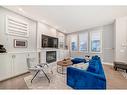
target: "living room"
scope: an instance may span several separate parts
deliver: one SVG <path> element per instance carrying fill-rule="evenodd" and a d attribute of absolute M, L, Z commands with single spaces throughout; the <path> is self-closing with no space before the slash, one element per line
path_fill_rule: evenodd
<path fill-rule="evenodd" d="M 0 56 L 0 89 L 47 89 L 51 90 L 54 89 L 67 90 L 80 89 L 84 90 L 89 89 L 104 89 L 102 90 L 111 89 L 127 89 L 127 73 L 126 75 L 127 67 L 127 33 L 126 31 L 127 27 L 126 23 L 127 17 L 127 6 L 0 6 Z M 99 13 L 99 17 L 97 16 Z"/>

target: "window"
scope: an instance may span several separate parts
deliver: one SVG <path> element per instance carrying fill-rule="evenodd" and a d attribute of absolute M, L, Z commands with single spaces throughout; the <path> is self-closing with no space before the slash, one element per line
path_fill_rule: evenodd
<path fill-rule="evenodd" d="M 73 51 L 77 51 L 78 49 L 77 38 L 77 34 L 73 34 L 72 36 L 71 34 L 71 50 Z"/>
<path fill-rule="evenodd" d="M 79 36 L 79 51 L 88 51 L 88 32 L 82 32 L 84 33 L 80 33 Z"/>
<path fill-rule="evenodd" d="M 101 31 L 94 31 L 96 32 L 91 32 L 91 52 L 101 52 L 101 45 L 102 47 L 101 42 Z"/>

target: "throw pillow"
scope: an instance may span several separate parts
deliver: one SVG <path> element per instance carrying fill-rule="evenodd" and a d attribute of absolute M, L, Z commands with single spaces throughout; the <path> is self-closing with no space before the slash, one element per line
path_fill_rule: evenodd
<path fill-rule="evenodd" d="M 78 69 L 87 70 L 88 66 L 89 68 L 89 63 L 86 63 L 82 62 L 78 64 L 73 64 L 75 65 L 71 66 Z"/>

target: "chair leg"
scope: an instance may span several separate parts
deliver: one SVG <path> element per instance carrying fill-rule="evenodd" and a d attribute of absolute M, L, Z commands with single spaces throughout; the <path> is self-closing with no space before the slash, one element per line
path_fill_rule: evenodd
<path fill-rule="evenodd" d="M 33 80 L 37 75 L 40 71 L 41 70 L 38 70 L 32 79 L 31 82 L 31 84 Z"/>
<path fill-rule="evenodd" d="M 115 72 L 117 69 L 118 68 L 114 66 Z"/>
<path fill-rule="evenodd" d="M 44 71 L 43 69 L 42 71 L 48 80 L 50 84 L 50 80 L 47 75 Z"/>

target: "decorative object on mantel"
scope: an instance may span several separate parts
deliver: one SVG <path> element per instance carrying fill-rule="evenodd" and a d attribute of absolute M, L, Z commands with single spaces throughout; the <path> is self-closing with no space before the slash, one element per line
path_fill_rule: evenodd
<path fill-rule="evenodd" d="M 27 40 L 18 39 L 14 39 L 14 48 L 27 48 L 28 44 Z"/>
<path fill-rule="evenodd" d="M 6 50 L 3 45 L 0 44 L 0 53 L 6 53 Z"/>

